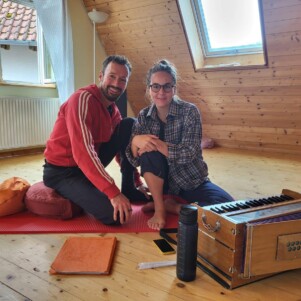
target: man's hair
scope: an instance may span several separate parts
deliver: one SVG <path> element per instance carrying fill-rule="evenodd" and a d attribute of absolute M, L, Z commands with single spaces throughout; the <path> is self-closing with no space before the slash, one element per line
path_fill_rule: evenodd
<path fill-rule="evenodd" d="M 127 67 L 129 71 L 130 74 L 132 70 L 131 62 L 130 64 L 129 60 L 124 56 L 118 55 L 110 55 L 112 56 L 108 56 L 103 62 L 102 72 L 105 73 L 105 71 L 109 63 L 113 62 L 119 64 L 119 65 L 123 65 Z"/>

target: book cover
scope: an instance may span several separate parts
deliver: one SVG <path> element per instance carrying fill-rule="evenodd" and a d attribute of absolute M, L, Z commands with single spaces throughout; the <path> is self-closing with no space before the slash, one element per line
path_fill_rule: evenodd
<path fill-rule="evenodd" d="M 67 239 L 57 255 L 50 268 L 49 273 L 54 274 L 109 274 L 111 268 L 116 246 L 117 241 L 116 237 L 71 237 Z"/>

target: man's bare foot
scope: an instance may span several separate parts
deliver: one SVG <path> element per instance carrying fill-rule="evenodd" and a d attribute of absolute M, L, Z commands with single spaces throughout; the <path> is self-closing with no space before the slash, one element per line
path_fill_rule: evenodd
<path fill-rule="evenodd" d="M 149 202 L 143 206 L 141 210 L 142 210 L 142 212 L 146 213 L 151 212 L 155 210 L 154 203 L 155 202 Z"/>
<path fill-rule="evenodd" d="M 154 230 L 161 230 L 159 229 L 164 228 L 166 222 L 165 219 L 165 214 L 161 214 L 155 213 L 153 217 L 148 220 L 147 223 L 149 227 L 150 228 Z"/>

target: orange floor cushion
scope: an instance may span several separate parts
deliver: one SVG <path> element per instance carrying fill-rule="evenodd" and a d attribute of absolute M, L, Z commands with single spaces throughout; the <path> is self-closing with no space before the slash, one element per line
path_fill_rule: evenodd
<path fill-rule="evenodd" d="M 67 199 L 58 194 L 54 189 L 45 186 L 43 182 L 39 182 L 34 184 L 30 187 L 26 193 L 24 201 L 28 211 L 41 216 L 46 217 L 58 219 L 70 219 L 76 216 L 78 216 L 83 212 L 81 208 Z"/>
<path fill-rule="evenodd" d="M 0 217 L 9 215 L 21 212 L 21 211 L 25 210 L 24 201 L 24 197 L 26 193 L 30 186 L 30 184 L 25 180 L 21 178 L 17 177 L 13 177 L 6 180 L 0 184 Z"/>

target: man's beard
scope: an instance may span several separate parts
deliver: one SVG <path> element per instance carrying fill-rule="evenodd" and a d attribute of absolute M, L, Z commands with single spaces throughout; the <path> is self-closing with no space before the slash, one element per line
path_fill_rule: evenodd
<path fill-rule="evenodd" d="M 101 86 L 101 90 L 103 94 L 108 100 L 112 102 L 116 102 L 121 96 L 122 94 L 122 90 L 120 88 L 113 86 L 109 86 L 105 87 Z M 118 95 L 110 95 L 109 92 L 109 88 L 110 88 L 113 87 L 115 89 L 119 90 L 121 93 Z"/>

